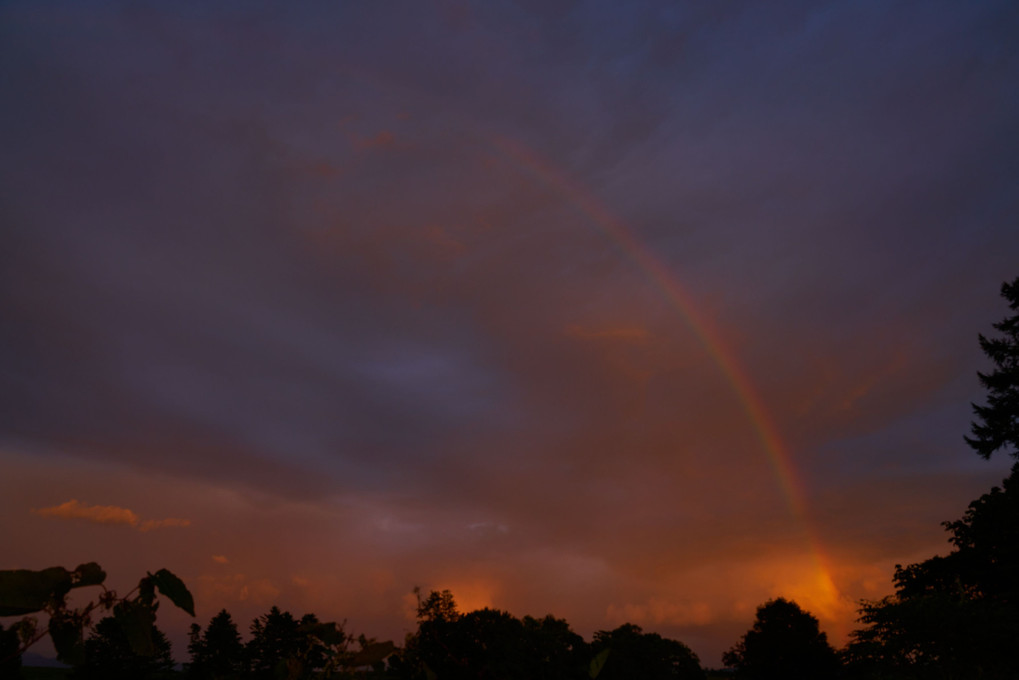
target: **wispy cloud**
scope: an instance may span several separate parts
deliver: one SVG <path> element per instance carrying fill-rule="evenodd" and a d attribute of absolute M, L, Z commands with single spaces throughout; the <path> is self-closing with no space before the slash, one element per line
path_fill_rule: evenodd
<path fill-rule="evenodd" d="M 362 149 L 383 148 L 392 146 L 395 142 L 395 137 L 393 133 L 387 130 L 382 130 L 372 137 L 359 139 L 355 143 L 358 149 Z"/>
<path fill-rule="evenodd" d="M 269 579 L 261 577 L 251 577 L 243 573 L 224 575 L 203 574 L 198 578 L 196 599 L 207 601 L 214 600 L 232 603 L 245 602 L 251 602 L 261 606 L 272 604 L 277 600 L 282 591 Z"/>
<path fill-rule="evenodd" d="M 159 520 L 147 520 L 138 524 L 138 529 L 143 532 L 155 529 L 167 527 L 186 527 L 190 525 L 190 520 L 181 518 L 167 518 Z"/>
<path fill-rule="evenodd" d="M 575 324 L 572 324 L 566 327 L 567 336 L 588 340 L 606 339 L 611 340 L 634 341 L 643 341 L 647 339 L 649 335 L 648 331 L 644 328 L 632 327 L 613 327 L 596 329 L 588 328 Z"/>
<path fill-rule="evenodd" d="M 190 525 L 190 520 L 179 518 L 169 518 L 158 520 L 141 520 L 135 512 L 129 509 L 116 506 L 90 505 L 72 499 L 62 504 L 39 509 L 32 509 L 33 513 L 45 517 L 61 519 L 83 520 L 99 524 L 116 524 L 132 526 L 143 532 L 164 527 L 185 527 Z"/>
<path fill-rule="evenodd" d="M 40 516 L 64 519 L 80 519 L 101 524 L 124 524 L 135 526 L 140 522 L 136 513 L 128 509 L 115 506 L 88 505 L 80 502 L 74 498 L 64 503 L 56 506 L 32 510 Z"/>

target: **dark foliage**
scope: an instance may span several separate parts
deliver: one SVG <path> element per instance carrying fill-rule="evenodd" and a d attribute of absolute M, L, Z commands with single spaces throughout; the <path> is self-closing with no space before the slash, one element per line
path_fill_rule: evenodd
<path fill-rule="evenodd" d="M 287 665 L 293 666 L 302 655 L 306 645 L 305 637 L 300 630 L 300 624 L 289 612 L 285 612 L 274 606 L 268 613 L 254 620 L 251 626 L 251 639 L 246 647 L 250 677 L 260 680 L 273 680 L 279 676 L 288 677 Z"/>
<path fill-rule="evenodd" d="M 84 644 L 84 661 L 76 666 L 73 675 L 76 680 L 142 680 L 146 678 L 156 678 L 172 670 L 174 664 L 168 639 L 155 625 L 151 625 L 152 654 L 139 654 L 129 638 L 130 630 L 114 617 L 106 617 L 99 621 Z"/>
<path fill-rule="evenodd" d="M 782 597 L 768 602 L 758 608 L 754 624 L 737 645 L 723 655 L 723 662 L 728 666 L 736 669 L 736 678 L 751 680 L 785 680 L 789 678 L 808 678 L 819 680 L 836 677 L 841 664 L 836 652 L 828 642 L 826 634 L 820 631 L 818 620 L 793 602 Z"/>
<path fill-rule="evenodd" d="M 594 657 L 608 649 L 604 665 L 598 676 L 598 680 L 627 680 L 632 677 L 650 680 L 671 680 L 678 679 L 703 680 L 705 674 L 695 653 L 682 642 L 665 638 L 655 633 L 644 633 L 640 627 L 632 624 L 624 624 L 611 631 L 600 631 L 595 633 L 592 649 Z"/>
<path fill-rule="evenodd" d="M 506 612 L 490 609 L 460 614 L 450 591 L 433 592 L 418 605 L 418 632 L 407 639 L 406 647 L 396 667 L 403 678 L 428 678 L 435 677 L 452 680 L 488 677 L 511 678 L 524 677 L 527 651 L 523 624 Z"/>
<path fill-rule="evenodd" d="M 233 680 L 241 677 L 245 669 L 245 649 L 236 625 L 228 612 L 224 609 L 213 618 L 204 632 L 198 624 L 192 624 L 188 649 L 192 660 L 187 668 L 188 676 L 205 680 Z"/>
<path fill-rule="evenodd" d="M 21 665 L 21 657 L 18 653 L 20 646 L 20 642 L 17 632 L 14 628 L 6 629 L 0 624 L 0 678 L 7 679 L 16 680 L 21 677 L 20 673 Z"/>
<path fill-rule="evenodd" d="M 111 611 L 120 625 L 134 652 L 142 656 L 153 656 L 156 652 L 152 631 L 159 602 L 157 593 L 193 616 L 194 606 L 191 593 L 177 576 L 165 569 L 146 574 L 126 597 L 122 597 L 103 586 L 107 574 L 96 562 L 80 564 L 73 572 L 60 566 L 37 570 L 0 570 L 0 617 L 17 616 L 22 617 L 11 626 L 19 642 L 14 654 L 19 656 L 46 636 L 51 638 L 59 661 L 79 667 L 84 661 L 84 635 L 96 612 Z M 68 606 L 67 597 L 72 590 L 99 586 L 102 590 L 97 598 L 78 608 Z M 49 617 L 45 627 L 39 627 L 33 614 L 41 612 Z M 7 664 L 8 656 L 0 657 L 0 664 Z"/>
<path fill-rule="evenodd" d="M 931 678 L 1014 678 L 1019 667 L 1019 651 L 1013 642 L 1019 638 L 1019 464 L 1000 488 L 995 488 L 971 504 L 964 518 L 946 525 L 955 548 L 949 555 L 936 557 L 895 570 L 896 594 L 877 602 L 863 603 L 860 621 L 868 627 L 854 633 L 847 655 L 855 672 L 873 677 Z"/>
<path fill-rule="evenodd" d="M 962 519 L 945 523 L 953 548 L 952 552 L 904 567 L 897 566 L 894 578 L 896 594 L 876 602 L 863 602 L 859 619 L 866 627 L 855 632 L 845 655 L 855 675 L 868 678 L 1002 679 L 1019 677 L 1019 651 L 1014 642 L 1019 639 L 1019 463 L 1001 485 L 971 503 Z M 995 365 L 993 373 L 977 375 L 988 392 L 987 406 L 973 406 L 982 423 L 974 423 L 968 443 L 985 459 L 1000 448 L 1011 448 L 1013 457 L 1019 453 L 1019 317 L 1014 315 L 993 326 L 1005 336 L 995 339 L 979 338 L 981 347 Z M 1019 309 L 1019 279 L 1003 285 L 1002 292 L 1013 310 Z"/>
<path fill-rule="evenodd" d="M 254 620 L 251 626 L 252 636 L 244 649 L 248 667 L 242 677 L 269 680 L 280 678 L 291 680 L 301 680 L 307 678 L 333 677 L 338 670 L 350 668 L 358 662 L 357 655 L 347 651 L 348 637 L 335 622 L 320 622 L 314 614 L 307 614 L 298 621 L 290 613 L 273 606 L 269 613 Z M 374 662 L 373 654 L 365 653 L 366 666 Z"/>
<path fill-rule="evenodd" d="M 979 380 L 987 392 L 987 404 L 982 406 L 974 404 L 973 409 L 980 422 L 973 423 L 971 430 L 973 437 L 966 437 L 967 443 L 983 457 L 988 458 L 997 450 L 1011 448 L 1011 455 L 1019 459 L 1019 313 L 1017 313 L 992 326 L 1003 335 L 993 338 L 979 335 L 979 343 L 984 352 L 992 361 L 995 367 L 991 373 L 978 373 Z M 1001 295 L 1009 302 L 1009 307 L 1014 313 L 1019 311 L 1019 276 L 1011 282 L 1002 284 Z"/>
<path fill-rule="evenodd" d="M 531 663 L 530 676 L 536 680 L 569 680 L 573 678 L 588 678 L 588 672 L 590 654 L 589 649 L 583 638 L 572 630 L 566 620 L 547 615 L 540 620 L 526 615 L 523 621 L 523 631 L 527 657 Z"/>
<path fill-rule="evenodd" d="M 409 680 L 440 678 L 444 680 L 469 680 L 487 678 L 510 680 L 578 680 L 592 678 L 690 679 L 697 680 L 705 678 L 697 657 L 685 644 L 653 634 L 644 634 L 639 627 L 627 624 L 613 631 L 597 633 L 593 645 L 588 645 L 565 622 L 550 615 L 540 619 L 525 616 L 522 622 L 503 610 L 485 609 L 464 614 L 458 612 L 451 594 L 433 592 L 418 605 L 418 632 L 408 637 L 405 648 L 392 665 L 400 677 Z"/>

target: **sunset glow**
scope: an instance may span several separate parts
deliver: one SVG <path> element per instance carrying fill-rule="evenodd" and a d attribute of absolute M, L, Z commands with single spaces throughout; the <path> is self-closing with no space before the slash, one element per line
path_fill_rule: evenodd
<path fill-rule="evenodd" d="M 144 572 L 168 567 L 192 589 L 200 624 L 226 607 L 242 629 L 274 605 L 400 644 L 415 627 L 416 591 L 452 590 L 459 607 L 563 618 L 583 637 L 630 622 L 690 645 L 705 667 L 717 667 L 766 599 L 788 597 L 813 614 L 836 646 L 855 628 L 859 602 L 891 594 L 893 567 L 949 550 L 943 527 L 1005 474 L 1007 460 L 977 460 L 963 442 L 986 363 L 975 338 L 1000 316 L 999 285 L 1019 273 L 1017 14 L 1009 3 L 764 5 L 440 3 L 250 6 L 24 1 L 0 6 L 0 313 L 0 520 L 5 570 L 100 562 L 114 588 L 129 589 Z M 159 610 L 178 661 L 186 661 L 188 615 Z"/>

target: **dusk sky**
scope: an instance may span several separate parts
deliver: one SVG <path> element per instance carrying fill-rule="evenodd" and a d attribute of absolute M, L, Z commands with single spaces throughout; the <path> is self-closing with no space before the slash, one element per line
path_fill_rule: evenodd
<path fill-rule="evenodd" d="M 225 606 L 243 629 L 273 604 L 399 643 L 414 628 L 412 588 L 452 590 L 462 609 L 493 606 L 520 616 L 553 613 L 585 636 L 629 622 L 689 644 L 708 667 L 749 628 L 758 604 L 785 595 L 813 613 L 837 646 L 854 627 L 858 601 L 891 594 L 893 566 L 948 552 L 944 522 L 1006 475 L 1009 458 L 981 459 L 962 441 L 982 392 L 975 371 L 989 368 L 975 337 L 1008 313 L 999 285 L 1019 275 L 1019 6 L 1014 2 L 240 2 L 24 2 L 0 4 L 0 569 L 98 562 L 123 592 L 147 571 L 168 567 L 192 588 L 201 625 Z M 164 606 L 158 618 L 183 662 L 188 616 Z"/>

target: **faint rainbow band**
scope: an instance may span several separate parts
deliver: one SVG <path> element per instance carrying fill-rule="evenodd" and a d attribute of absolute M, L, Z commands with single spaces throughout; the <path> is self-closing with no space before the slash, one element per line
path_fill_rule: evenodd
<path fill-rule="evenodd" d="M 810 522 L 805 494 L 787 450 L 772 419 L 749 378 L 708 319 L 700 313 L 692 297 L 686 293 L 663 263 L 645 246 L 590 192 L 577 185 L 545 159 L 521 143 L 505 137 L 496 136 L 489 139 L 493 146 L 502 156 L 564 197 L 622 249 L 664 294 L 669 303 L 679 312 L 721 372 L 740 402 L 762 445 L 791 515 L 804 535 L 812 559 L 816 582 L 812 585 L 833 604 L 842 597 L 832 579 L 830 563 L 822 542 Z"/>

